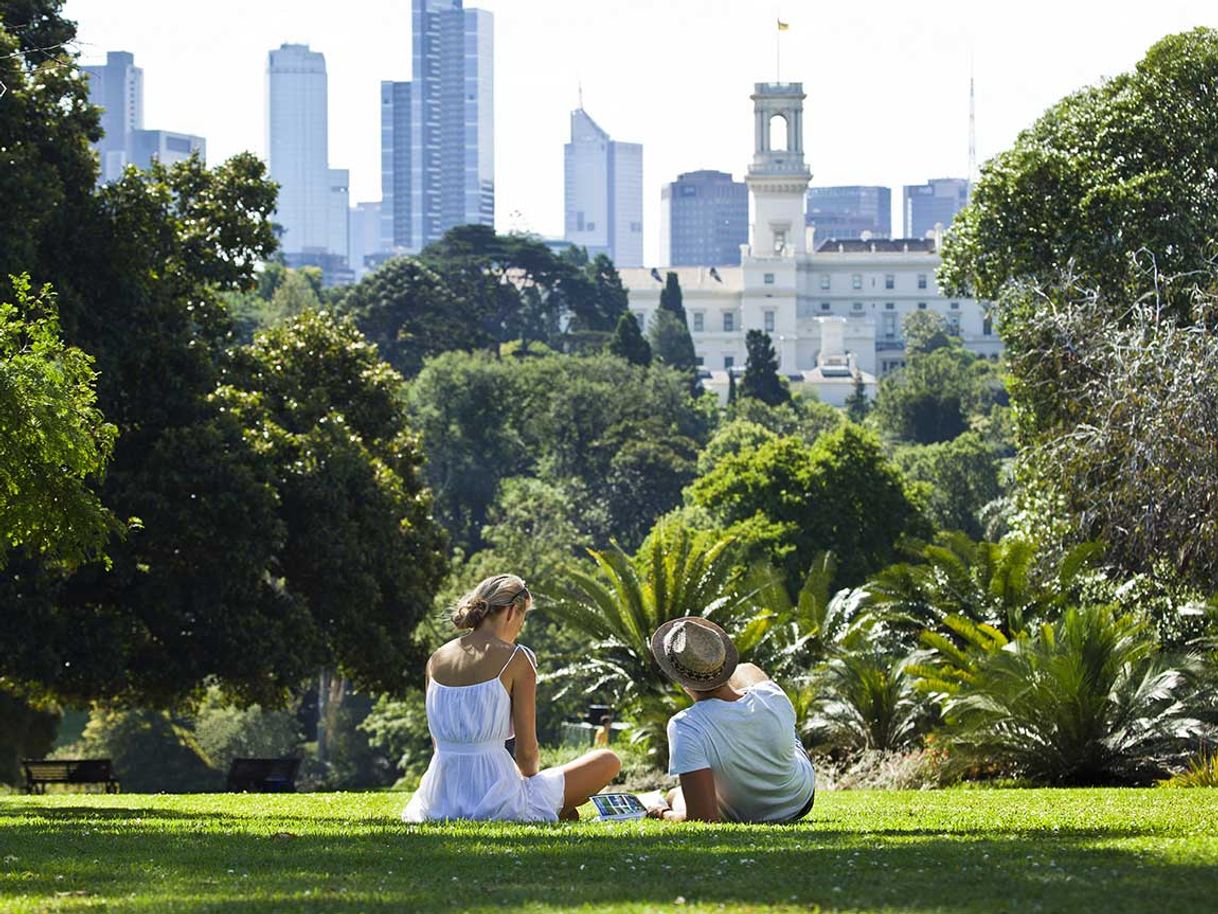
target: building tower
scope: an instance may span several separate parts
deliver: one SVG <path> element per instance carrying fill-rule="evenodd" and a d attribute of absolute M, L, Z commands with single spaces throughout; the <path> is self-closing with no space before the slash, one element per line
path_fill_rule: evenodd
<path fill-rule="evenodd" d="M 328 165 L 327 73 L 324 55 L 310 50 L 307 45 L 285 44 L 269 53 L 267 74 L 268 122 L 267 145 L 270 177 L 280 185 L 276 220 L 283 228 L 282 247 L 286 254 L 321 254 L 327 251 L 330 238 L 328 227 L 331 182 Z"/>
<path fill-rule="evenodd" d="M 571 113 L 571 139 L 564 147 L 565 240 L 586 248 L 590 257 L 605 253 L 620 267 L 642 266 L 643 260 L 643 231 L 642 145 L 615 141 L 581 108 Z"/>
<path fill-rule="evenodd" d="M 750 252 L 753 257 L 787 257 L 807 253 L 806 230 L 806 195 L 811 174 L 804 161 L 802 134 L 803 101 L 806 97 L 801 83 L 757 83 L 753 94 L 755 127 L 755 153 L 746 177 L 750 195 Z"/>
<path fill-rule="evenodd" d="M 412 14 L 413 65 L 409 101 L 411 112 L 411 142 L 410 249 L 417 251 L 439 238 L 449 229 L 464 224 L 494 225 L 493 68 L 493 15 L 488 11 L 463 8 L 463 0 L 414 0 Z M 384 217 L 398 219 L 398 212 Z"/>

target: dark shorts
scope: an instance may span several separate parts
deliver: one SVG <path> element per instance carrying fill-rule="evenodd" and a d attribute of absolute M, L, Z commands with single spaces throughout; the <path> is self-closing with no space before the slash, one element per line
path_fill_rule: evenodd
<path fill-rule="evenodd" d="M 815 797 L 815 787 L 809 798 L 804 806 L 795 814 L 782 822 L 786 823 L 794 823 L 804 818 L 813 808 Z"/>

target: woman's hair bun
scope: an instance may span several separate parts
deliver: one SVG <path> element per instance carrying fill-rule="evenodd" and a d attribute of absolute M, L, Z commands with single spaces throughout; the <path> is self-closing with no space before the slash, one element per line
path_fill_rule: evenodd
<path fill-rule="evenodd" d="M 497 575 L 485 579 L 459 600 L 453 608 L 452 619 L 455 626 L 459 629 L 474 629 L 489 615 L 499 612 L 514 603 L 522 601 L 528 602 L 531 598 L 523 580 L 516 575 Z"/>

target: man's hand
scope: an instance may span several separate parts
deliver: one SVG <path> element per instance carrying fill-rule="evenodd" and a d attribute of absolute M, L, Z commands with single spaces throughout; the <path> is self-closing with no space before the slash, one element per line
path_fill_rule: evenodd
<path fill-rule="evenodd" d="M 647 818 L 664 819 L 664 814 L 669 811 L 671 807 L 666 804 L 657 804 L 647 808 Z"/>

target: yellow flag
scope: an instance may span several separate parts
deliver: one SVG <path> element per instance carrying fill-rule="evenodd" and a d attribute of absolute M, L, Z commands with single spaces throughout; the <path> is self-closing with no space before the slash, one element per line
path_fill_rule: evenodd
<path fill-rule="evenodd" d="M 790 29 L 789 23 L 783 22 L 780 18 L 777 22 L 777 26 L 779 31 L 785 31 Z"/>

